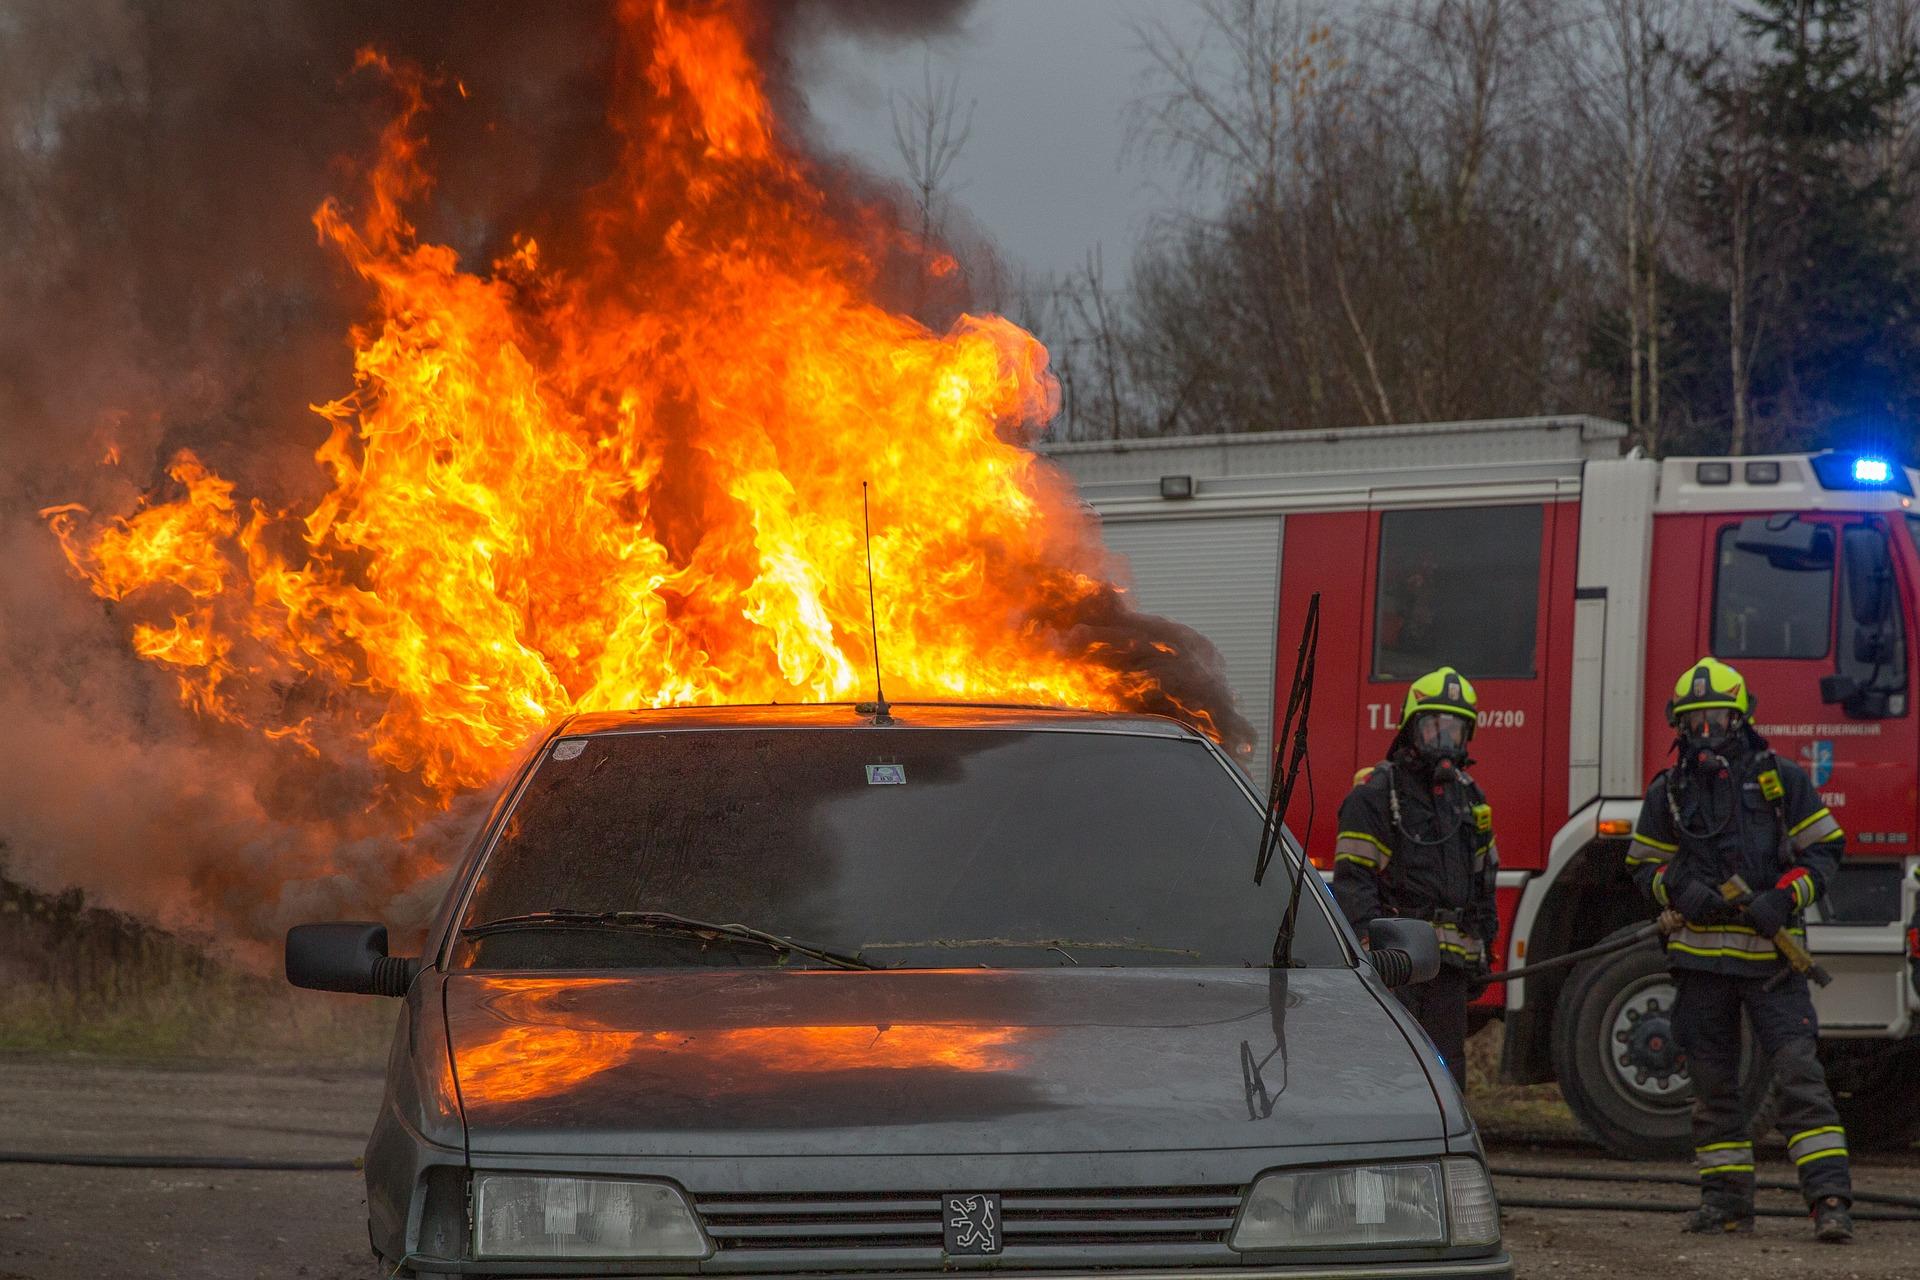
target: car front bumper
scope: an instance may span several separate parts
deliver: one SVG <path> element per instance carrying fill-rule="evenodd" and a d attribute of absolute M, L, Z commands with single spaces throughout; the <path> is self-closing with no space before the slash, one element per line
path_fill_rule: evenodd
<path fill-rule="evenodd" d="M 1511 1257 L 1504 1252 L 1481 1258 L 1410 1261 L 1300 1264 L 1194 1268 L 1011 1271 L 971 1267 L 959 1271 L 843 1272 L 863 1280 L 952 1280 L 972 1274 L 997 1280 L 1513 1280 L 1515 1273 Z M 596 1268 L 555 1273 L 527 1263 L 501 1264 L 454 1263 L 435 1260 L 414 1260 L 421 1274 L 466 1273 L 524 1276 L 531 1280 L 545 1280 L 552 1276 L 634 1277 L 638 1280 L 680 1280 L 697 1276 L 701 1280 L 780 1280 L 780 1273 L 649 1270 L 635 1271 Z"/>

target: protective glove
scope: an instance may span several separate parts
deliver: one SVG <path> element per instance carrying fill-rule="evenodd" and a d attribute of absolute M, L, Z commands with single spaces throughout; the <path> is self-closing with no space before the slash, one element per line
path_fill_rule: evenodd
<path fill-rule="evenodd" d="M 1670 874 L 1666 887 L 1670 904 L 1681 912 L 1687 919 L 1701 923 L 1717 923 L 1726 919 L 1728 912 L 1725 901 L 1719 893 L 1697 880 L 1683 879 L 1676 882 Z"/>
<path fill-rule="evenodd" d="M 1795 903 L 1790 890 L 1770 889 L 1755 895 L 1744 908 L 1745 916 L 1759 934 L 1770 937 L 1788 925 L 1794 913 Z"/>
<path fill-rule="evenodd" d="M 1476 1001 L 1487 989 L 1491 980 L 1491 966 L 1488 958 L 1484 953 L 1476 959 L 1474 968 L 1469 971 L 1466 995 L 1468 1002 Z"/>

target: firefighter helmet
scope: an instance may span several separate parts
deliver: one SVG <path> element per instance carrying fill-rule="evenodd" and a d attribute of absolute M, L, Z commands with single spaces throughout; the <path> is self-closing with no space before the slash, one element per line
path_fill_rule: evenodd
<path fill-rule="evenodd" d="M 1683 714 L 1691 711 L 1718 708 L 1728 709 L 1743 717 L 1751 717 L 1754 701 L 1746 682 L 1737 670 L 1709 656 L 1702 658 L 1688 669 L 1677 682 L 1667 709 L 1669 723 L 1676 723 Z"/>
<path fill-rule="evenodd" d="M 1470 728 L 1477 722 L 1477 700 L 1472 684 L 1451 666 L 1440 668 L 1419 678 L 1409 687 L 1400 726 L 1404 730 L 1418 713 L 1439 712 L 1460 716 L 1466 720 Z"/>

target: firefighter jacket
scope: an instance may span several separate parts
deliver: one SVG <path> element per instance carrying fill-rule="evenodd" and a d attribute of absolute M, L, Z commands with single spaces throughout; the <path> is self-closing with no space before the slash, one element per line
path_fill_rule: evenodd
<path fill-rule="evenodd" d="M 1755 895 L 1778 888 L 1792 896 L 1791 933 L 1804 937 L 1804 910 L 1824 893 L 1844 853 L 1845 834 L 1802 769 L 1775 756 L 1755 734 L 1748 748 L 1734 754 L 1724 769 L 1679 764 L 1657 775 L 1648 789 L 1627 855 L 1627 864 L 1643 894 L 1660 907 L 1681 910 L 1686 925 L 1667 939 L 1669 965 L 1729 974 L 1770 974 L 1781 958 L 1769 938 L 1760 935 L 1737 909 L 1725 904 L 1720 887 L 1738 874 Z"/>
<path fill-rule="evenodd" d="M 1498 863 L 1490 808 L 1480 787 L 1463 771 L 1452 781 L 1433 786 L 1413 764 L 1393 759 L 1361 772 L 1340 810 L 1332 892 L 1351 923 L 1362 932 L 1373 917 L 1396 915 L 1433 921 L 1443 963 L 1471 970 L 1484 965 L 1499 925 L 1493 892 Z"/>

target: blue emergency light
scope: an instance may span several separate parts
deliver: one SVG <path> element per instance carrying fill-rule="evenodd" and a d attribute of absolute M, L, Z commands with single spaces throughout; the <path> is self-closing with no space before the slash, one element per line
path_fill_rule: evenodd
<path fill-rule="evenodd" d="M 1881 490 L 1911 496 L 1913 491 L 1905 468 L 1887 457 L 1860 453 L 1825 451 L 1813 455 L 1809 460 L 1821 487 L 1830 490 Z"/>
<path fill-rule="evenodd" d="M 1891 466 L 1885 459 L 1871 457 L 1858 457 L 1853 460 L 1852 474 L 1855 481 L 1865 484 L 1877 485 L 1886 484 L 1891 477 Z"/>

